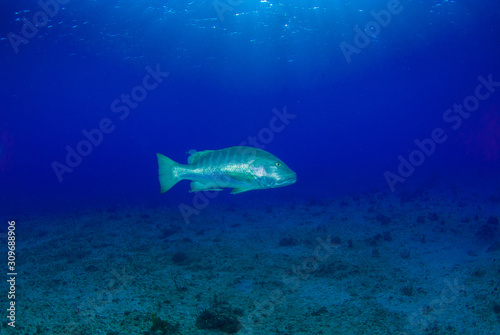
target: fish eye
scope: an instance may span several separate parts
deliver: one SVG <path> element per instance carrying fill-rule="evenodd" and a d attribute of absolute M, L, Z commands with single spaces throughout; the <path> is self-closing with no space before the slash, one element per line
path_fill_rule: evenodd
<path fill-rule="evenodd" d="M 279 162 L 277 162 L 276 165 L 277 166 L 279 167 L 280 165 L 281 167 L 281 163 Z"/>

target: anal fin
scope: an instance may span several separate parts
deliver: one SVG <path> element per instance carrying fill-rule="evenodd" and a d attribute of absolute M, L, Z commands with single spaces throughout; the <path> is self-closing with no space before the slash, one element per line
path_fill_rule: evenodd
<path fill-rule="evenodd" d="M 223 190 L 219 187 L 215 185 L 210 185 L 204 184 L 200 182 L 196 181 L 192 181 L 190 185 L 191 187 L 190 192 L 209 191 L 221 191 Z"/>
<path fill-rule="evenodd" d="M 246 192 L 251 190 L 253 189 L 243 188 L 233 188 L 231 192 L 231 194 L 236 194 Z"/>

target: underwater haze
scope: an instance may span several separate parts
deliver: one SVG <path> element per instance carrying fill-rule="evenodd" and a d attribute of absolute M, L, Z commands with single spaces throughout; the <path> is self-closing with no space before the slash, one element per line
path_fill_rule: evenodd
<path fill-rule="evenodd" d="M 368 334 L 499 334 L 500 320 L 500 3 L 496 1 L 445 0 L 306 1 L 236 0 L 183 1 L 97 0 L 2 1 L 0 5 L 0 253 L 6 278 L 0 291 L 1 334 Z M 247 167 L 248 157 L 207 152 L 238 146 L 262 149 L 267 161 Z M 222 176 L 231 182 L 219 188 Z M 163 169 L 157 154 L 166 156 Z"/>

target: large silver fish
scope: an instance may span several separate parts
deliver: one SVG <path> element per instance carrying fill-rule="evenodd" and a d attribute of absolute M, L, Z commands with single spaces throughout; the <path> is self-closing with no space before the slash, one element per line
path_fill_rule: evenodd
<path fill-rule="evenodd" d="M 224 188 L 232 188 L 231 194 L 246 192 L 250 190 L 274 188 L 286 186 L 296 182 L 296 173 L 289 168 L 285 163 L 273 155 L 263 150 L 245 146 L 237 146 L 219 150 L 209 150 L 198 152 L 193 152 L 188 158 L 188 165 L 182 165 L 161 154 L 157 154 L 159 170 L 159 179 L 162 193 L 167 191 L 178 182 L 182 180 L 191 180 L 191 192 L 214 190 L 220 191 Z"/>

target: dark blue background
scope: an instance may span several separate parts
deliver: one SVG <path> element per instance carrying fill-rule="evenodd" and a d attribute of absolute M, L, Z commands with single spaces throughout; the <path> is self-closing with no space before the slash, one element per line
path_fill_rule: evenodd
<path fill-rule="evenodd" d="M 15 53 L 7 37 L 10 32 L 20 34 L 23 15 L 30 20 L 40 8 L 34 1 L 1 2 L 1 48 L 0 201 L 5 209 L 58 208 L 115 204 L 158 203 L 175 205 L 192 200 L 187 181 L 182 183 L 160 196 L 157 175 L 156 151 L 182 163 L 186 163 L 188 150 L 219 149 L 239 144 L 269 125 L 274 107 L 298 116 L 264 148 L 286 162 L 298 175 L 298 183 L 287 188 L 252 192 L 235 196 L 224 192 L 214 202 L 243 202 L 247 199 L 284 202 L 301 198 L 332 196 L 367 190 L 389 190 L 383 176 L 385 170 L 397 171 L 398 155 L 407 156 L 415 147 L 413 140 L 427 138 L 435 127 L 445 127 L 442 117 L 444 111 L 474 92 L 480 75 L 500 80 L 499 45 L 500 4 L 490 1 L 400 1 L 403 8 L 359 54 L 352 54 L 352 63 L 347 63 L 338 45 L 344 41 L 353 45 L 354 29 L 372 20 L 371 10 L 379 11 L 387 7 L 387 1 L 344 2 L 332 1 L 243 2 L 219 19 L 211 1 L 193 1 L 189 5 L 171 1 L 72 1 L 62 7 L 46 26 Z M 499 128 L 489 129 L 486 140 L 479 136 L 500 113 L 500 92 L 496 92 L 455 132 L 397 189 L 402 190 L 436 182 L 451 183 L 498 178 L 499 160 L 494 156 L 495 146 L 485 154 L 485 145 L 495 144 L 494 134 Z M 74 148 L 83 139 L 82 130 L 96 128 L 102 118 L 111 118 L 116 128 L 60 183 L 50 165 L 55 161 L 64 163 L 67 145 Z M 111 102 L 141 83 L 148 67 L 157 66 L 171 74 L 124 120 L 119 120 L 110 107 Z M 463 138 L 476 139 L 468 146 Z"/>

